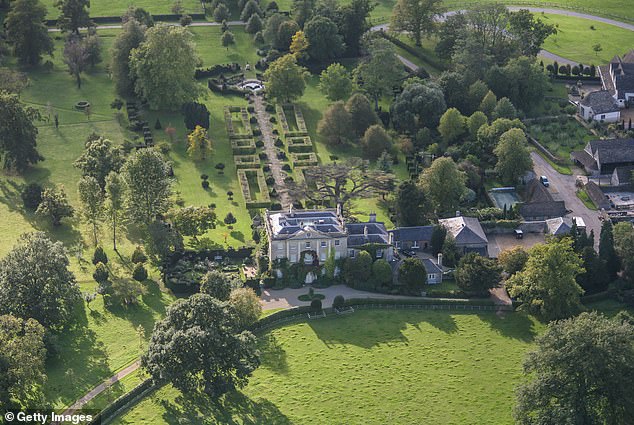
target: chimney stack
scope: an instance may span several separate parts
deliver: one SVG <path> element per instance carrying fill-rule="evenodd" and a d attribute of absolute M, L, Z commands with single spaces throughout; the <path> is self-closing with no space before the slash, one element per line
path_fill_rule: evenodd
<path fill-rule="evenodd" d="M 364 226 L 364 238 L 366 238 L 367 240 L 368 236 L 368 226 Z"/>
<path fill-rule="evenodd" d="M 443 255 L 442 253 L 438 253 L 437 262 L 439 267 L 442 268 L 443 266 Z"/>
<path fill-rule="evenodd" d="M 370 212 L 369 218 L 369 222 L 373 223 L 376 222 L 376 213 L 372 212 L 371 214 Z"/>
<path fill-rule="evenodd" d="M 293 204 L 291 203 L 289 207 L 289 216 L 292 217 L 293 217 Z"/>
<path fill-rule="evenodd" d="M 461 214 L 460 210 L 457 210 L 455 214 L 456 217 L 460 217 L 461 215 Z"/>

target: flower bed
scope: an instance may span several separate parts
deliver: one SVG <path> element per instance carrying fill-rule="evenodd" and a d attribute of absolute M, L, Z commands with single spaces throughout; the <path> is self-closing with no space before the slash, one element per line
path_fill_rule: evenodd
<path fill-rule="evenodd" d="M 231 144 L 233 155 L 250 155 L 256 153 L 256 147 L 255 142 L 252 137 L 247 139 L 231 139 Z"/>
<path fill-rule="evenodd" d="M 249 169 L 260 168 L 261 164 L 257 155 L 236 155 L 233 157 L 236 168 L 241 169 Z"/>
<path fill-rule="evenodd" d="M 248 208 L 264 208 L 270 206 L 270 198 L 264 174 L 260 168 L 255 169 L 237 169 L 238 178 L 246 204 Z"/>
<path fill-rule="evenodd" d="M 313 146 L 310 137 L 306 136 L 304 137 L 287 137 L 286 140 L 288 147 L 289 153 L 307 153 L 313 151 Z"/>
<path fill-rule="evenodd" d="M 315 153 L 309 152 L 311 153 L 291 153 L 291 160 L 294 167 L 299 167 L 314 166 L 318 165 L 318 159 Z"/>

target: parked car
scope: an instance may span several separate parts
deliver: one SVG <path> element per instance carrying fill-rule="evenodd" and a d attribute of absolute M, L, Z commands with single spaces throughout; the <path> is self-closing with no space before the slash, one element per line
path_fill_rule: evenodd
<path fill-rule="evenodd" d="M 550 184 L 548 178 L 546 176 L 542 176 L 540 177 L 540 181 L 545 187 L 549 187 Z"/>
<path fill-rule="evenodd" d="M 516 239 L 522 239 L 523 237 L 523 231 L 519 229 L 515 229 L 514 231 Z"/>
<path fill-rule="evenodd" d="M 411 250 L 401 250 L 400 252 L 403 256 L 408 257 L 412 257 L 416 256 L 416 252 L 415 252 Z"/>

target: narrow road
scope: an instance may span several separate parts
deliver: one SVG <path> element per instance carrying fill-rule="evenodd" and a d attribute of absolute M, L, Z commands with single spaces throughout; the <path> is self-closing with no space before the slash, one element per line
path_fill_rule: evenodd
<path fill-rule="evenodd" d="M 271 172 L 275 181 L 275 188 L 280 198 L 280 202 L 284 210 L 288 209 L 293 202 L 289 194 L 284 180 L 285 174 L 282 169 L 283 164 L 277 157 L 277 150 L 274 144 L 275 139 L 273 135 L 270 120 L 270 115 L 266 110 L 265 102 L 261 96 L 253 96 L 254 100 L 254 106 L 261 132 L 265 150 L 268 158 L 268 163 L 271 169 Z"/>
<path fill-rule="evenodd" d="M 565 202 L 566 208 L 572 211 L 568 216 L 570 217 L 577 216 L 582 218 L 586 225 L 586 230 L 588 234 L 593 230 L 595 235 L 595 249 L 598 248 L 599 237 L 601 228 L 601 222 L 597 211 L 589 210 L 576 195 L 576 187 L 575 183 L 578 177 L 583 176 L 581 172 L 573 167 L 573 175 L 563 175 L 558 172 L 544 159 L 537 152 L 532 152 L 531 155 L 534 165 L 534 171 L 539 176 L 543 175 L 547 177 L 550 183 L 550 191 L 554 193 Z"/>

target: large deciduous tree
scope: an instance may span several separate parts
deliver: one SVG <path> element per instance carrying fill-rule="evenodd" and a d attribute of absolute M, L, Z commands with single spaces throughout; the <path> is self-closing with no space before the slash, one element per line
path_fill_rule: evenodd
<path fill-rule="evenodd" d="M 125 162 L 125 158 L 121 148 L 115 145 L 109 140 L 102 137 L 91 136 L 85 143 L 85 149 L 79 158 L 74 162 L 74 166 L 81 170 L 83 175 L 95 178 L 98 182 L 101 188 L 105 188 L 106 178 L 112 172 L 118 173 Z"/>
<path fill-rule="evenodd" d="M 365 157 L 371 160 L 377 160 L 381 154 L 386 151 L 391 151 L 393 147 L 393 142 L 391 137 L 384 128 L 383 126 L 376 124 L 369 127 L 361 140 L 361 144 L 363 151 Z"/>
<path fill-rule="evenodd" d="M 117 93 L 122 96 L 128 96 L 134 93 L 134 87 L 136 78 L 130 69 L 130 54 L 132 50 L 139 47 L 145 36 L 145 27 L 135 19 L 128 19 L 123 25 L 123 29 L 116 37 L 111 50 L 111 56 L 110 69 Z"/>
<path fill-rule="evenodd" d="M 262 313 L 262 308 L 259 297 L 256 294 L 253 289 L 246 287 L 241 288 L 232 289 L 229 299 L 229 304 L 235 311 L 238 318 L 238 325 L 240 329 L 246 329 L 255 323 L 260 317 Z"/>
<path fill-rule="evenodd" d="M 18 96 L 4 91 L 0 91 L 0 158 L 2 161 L 2 168 L 5 170 L 14 170 L 20 172 L 24 171 L 28 166 L 36 163 L 44 159 L 38 152 L 36 148 L 36 140 L 38 131 L 33 122 L 41 117 L 38 111 L 33 108 L 24 106 L 19 100 Z"/>
<path fill-rule="evenodd" d="M 53 43 L 48 33 L 48 29 L 44 22 L 46 14 L 46 9 L 39 0 L 16 0 L 11 3 L 10 10 L 5 20 L 7 42 L 8 41 L 13 45 L 13 53 L 17 57 L 20 64 L 30 66 L 37 65 L 41 60 L 42 54 L 52 55 L 53 49 Z"/>
<path fill-rule="evenodd" d="M 380 121 L 369 100 L 363 93 L 354 93 L 348 100 L 345 106 L 350 115 L 354 132 L 360 138 L 370 126 L 375 124 L 379 124 Z"/>
<path fill-rule="evenodd" d="M 375 101 L 375 109 L 378 109 L 378 101 L 382 96 L 392 92 L 393 88 L 400 85 L 401 80 L 406 75 L 402 64 L 396 55 L 392 44 L 382 38 L 372 37 L 367 40 L 364 46 L 368 53 L 368 57 L 363 60 L 354 70 L 354 74 L 358 84 Z"/>
<path fill-rule="evenodd" d="M 47 328 L 58 328 L 70 322 L 74 305 L 82 298 L 73 273 L 68 269 L 69 261 L 66 252 L 61 242 L 53 242 L 42 232 L 22 235 L 17 244 L 0 262 L 0 314 L 9 314 L 24 319 L 33 318 Z"/>
<path fill-rule="evenodd" d="M 579 312 L 581 308 L 580 300 L 583 290 L 576 282 L 577 275 L 583 272 L 582 261 L 572 247 L 571 239 L 566 238 L 559 240 L 552 240 L 545 244 L 536 245 L 529 252 L 529 257 L 523 270 L 516 273 L 505 282 L 510 295 L 517 298 L 523 302 L 522 308 L 547 320 L 552 320 L 566 318 Z"/>
<path fill-rule="evenodd" d="M 79 180 L 78 187 L 78 191 L 82 214 L 92 229 L 94 245 L 97 246 L 98 242 L 98 233 L 104 213 L 104 195 L 98 182 L 94 177 L 88 176 L 84 176 Z"/>
<path fill-rule="evenodd" d="M 69 72 L 76 80 L 77 88 L 80 89 L 82 84 L 81 73 L 84 72 L 88 64 L 89 55 L 85 45 L 81 40 L 79 36 L 72 36 L 67 39 L 64 46 L 63 57 L 64 64 L 66 64 Z"/>
<path fill-rule="evenodd" d="M 206 206 L 198 207 L 190 206 L 183 208 L 179 208 L 170 212 L 169 217 L 176 229 L 183 235 L 192 237 L 196 241 L 198 235 L 204 234 L 207 230 L 215 228 L 216 224 L 216 214 L 212 208 Z"/>
<path fill-rule="evenodd" d="M 129 216 L 137 223 L 146 225 L 153 222 L 157 217 L 167 212 L 170 206 L 171 182 L 168 176 L 168 166 L 158 151 L 151 149 L 144 149 L 138 151 L 128 159 L 122 170 L 127 190 L 127 197 L 126 201 Z"/>
<path fill-rule="evenodd" d="M 442 137 L 446 145 L 456 142 L 459 138 L 465 134 L 466 130 L 466 120 L 457 108 L 449 108 L 444 112 L 439 121 L 438 130 Z"/>
<path fill-rule="evenodd" d="M 527 148 L 527 141 L 526 136 L 523 130 L 518 128 L 514 128 L 507 131 L 501 135 L 498 143 L 494 150 L 497 160 L 495 170 L 502 179 L 504 183 L 514 184 L 533 167 L 533 163 Z"/>
<path fill-rule="evenodd" d="M 179 300 L 170 307 L 165 318 L 156 324 L 152 336 L 147 353 L 142 358 L 142 364 L 156 382 L 170 382 L 177 388 L 185 392 L 200 391 L 212 396 L 218 396 L 229 391 L 246 385 L 251 374 L 259 365 L 259 354 L 256 348 L 256 339 L 252 333 L 240 329 L 238 317 L 232 307 L 205 294 L 197 294 L 187 299 Z"/>
<path fill-rule="evenodd" d="M 498 265 L 494 260 L 480 256 L 476 253 L 469 253 L 461 258 L 455 272 L 455 277 L 459 287 L 465 290 L 481 293 L 486 293 L 489 289 L 497 287 L 501 281 L 500 269 Z"/>
<path fill-rule="evenodd" d="M 634 281 L 634 229 L 630 223 L 626 222 L 616 223 L 613 229 L 614 246 L 620 261 L 623 272 L 623 277 L 631 282 Z"/>
<path fill-rule="evenodd" d="M 421 46 L 421 42 L 424 35 L 429 35 L 434 31 L 435 25 L 435 20 L 442 12 L 442 0 L 398 0 L 393 10 L 390 27 L 391 31 L 402 31 L 407 33 L 415 42 L 416 46 Z"/>
<path fill-rule="evenodd" d="M 105 190 L 105 211 L 109 227 L 112 233 L 113 249 L 117 252 L 117 232 L 122 224 L 123 213 L 125 197 L 125 184 L 123 178 L 117 172 L 112 172 L 106 177 Z"/>
<path fill-rule="evenodd" d="M 315 61 L 321 62 L 338 57 L 344 50 L 343 38 L 339 35 L 337 25 L 331 20 L 326 17 L 320 16 L 316 16 L 306 23 L 304 30 L 309 43 L 309 46 L 307 51 L 311 59 Z"/>
<path fill-rule="evenodd" d="M 438 126 L 440 118 L 447 109 L 442 89 L 434 82 L 415 82 L 407 85 L 395 100 L 391 106 L 392 120 L 396 128 L 403 131 L 407 131 L 413 134 L 422 127 L 432 128 Z"/>
<path fill-rule="evenodd" d="M 130 67 L 132 75 L 136 78 L 135 85 L 136 94 L 147 100 L 151 109 L 167 109 L 174 110 L 180 108 L 182 104 L 196 98 L 199 92 L 199 88 L 194 78 L 195 68 L 198 61 L 192 40 L 192 34 L 183 27 L 164 24 L 158 24 L 146 31 L 145 40 L 136 48 L 132 49 L 130 56 Z"/>
<path fill-rule="evenodd" d="M 58 24 L 59 28 L 65 31 L 71 31 L 77 35 L 79 35 L 79 29 L 81 28 L 90 26 L 91 22 L 89 16 L 90 0 L 56 0 L 55 5 L 60 11 L 60 15 L 58 19 Z"/>
<path fill-rule="evenodd" d="M 551 323 L 545 333 L 537 338 L 537 348 L 528 355 L 523 365 L 527 379 L 517 389 L 517 403 L 514 414 L 517 423 L 522 425 L 543 424 L 627 424 L 634 415 L 634 327 L 625 321 L 610 320 L 597 312 L 581 314 L 574 318 Z"/>
<path fill-rule="evenodd" d="M 333 63 L 321 73 L 320 77 L 319 88 L 324 95 L 331 101 L 345 100 L 349 97 L 352 90 L 352 81 L 348 72 L 345 67 L 338 63 Z"/>
<path fill-rule="evenodd" d="M 216 270 L 212 270 L 203 275 L 200 282 L 200 292 L 210 296 L 221 301 L 228 301 L 230 297 L 231 292 L 235 287 L 234 283 L 228 277 L 225 273 Z"/>
<path fill-rule="evenodd" d="M 361 37 L 369 29 L 370 25 L 368 19 L 370 13 L 375 6 L 368 0 L 353 0 L 347 4 L 341 4 L 337 9 L 335 20 L 339 29 L 339 33 L 342 35 L 347 54 L 353 58 L 359 55 Z"/>
<path fill-rule="evenodd" d="M 8 409 L 14 400 L 22 406 L 36 408 L 42 400 L 41 389 L 46 380 L 45 370 L 46 350 L 44 341 L 45 335 L 45 328 L 33 318 L 26 320 L 9 315 L 2 315 L 0 321 L 0 408 Z"/>
<path fill-rule="evenodd" d="M 418 295 L 423 288 L 427 283 L 427 272 L 422 261 L 414 256 L 407 258 L 400 264 L 398 274 L 398 281 L 405 286 L 407 293 Z"/>
<path fill-rule="evenodd" d="M 434 209 L 438 212 L 450 212 L 454 211 L 459 207 L 460 201 L 466 190 L 465 177 L 451 158 L 442 157 L 435 160 L 429 168 L 425 169 L 420 178 L 420 183 L 422 188 L 429 197 Z"/>
<path fill-rule="evenodd" d="M 350 114 L 346 109 L 343 101 L 337 101 L 331 105 L 324 111 L 322 119 L 318 123 L 317 132 L 324 140 L 329 145 L 341 145 L 351 141 L 354 138 L 352 118 Z"/>
<path fill-rule="evenodd" d="M 266 81 L 266 90 L 268 95 L 280 102 L 288 102 L 293 100 L 302 96 L 306 87 L 305 78 L 306 72 L 304 68 L 298 65 L 296 57 L 292 54 L 288 54 L 274 61 L 265 72 L 264 77 Z"/>
<path fill-rule="evenodd" d="M 212 150 L 212 142 L 209 137 L 207 131 L 204 127 L 197 125 L 193 131 L 187 136 L 187 140 L 188 144 L 187 152 L 189 156 L 195 158 L 199 158 L 204 161 L 207 157 L 207 153 Z"/>
<path fill-rule="evenodd" d="M 486 83 L 498 97 L 507 97 L 514 105 L 523 110 L 528 110 L 542 100 L 550 85 L 548 77 L 534 60 L 534 58 L 524 57 L 519 57 L 508 61 L 504 66 L 495 66 L 488 71 L 486 78 Z"/>
<path fill-rule="evenodd" d="M 392 185 L 393 177 L 377 170 L 370 169 L 368 162 L 357 158 L 351 158 L 344 162 L 325 164 L 305 170 L 306 180 L 316 185 L 316 190 L 305 187 L 299 189 L 304 195 L 315 202 L 330 201 L 335 205 L 343 204 L 354 199 L 372 197 L 377 191 L 386 190 Z"/>
<path fill-rule="evenodd" d="M 66 217 L 72 217 L 74 214 L 74 208 L 69 203 L 63 186 L 59 185 L 58 187 L 50 187 L 45 189 L 42 193 L 41 200 L 36 210 L 36 214 L 42 217 L 50 219 L 53 226 L 58 226 L 61 224 L 61 220 Z"/>
<path fill-rule="evenodd" d="M 554 25 L 544 23 L 541 19 L 537 18 L 527 9 L 522 9 L 518 11 L 510 13 L 508 31 L 513 37 L 520 54 L 532 57 L 536 57 L 539 53 L 544 42 L 550 35 L 558 33 Z"/>

